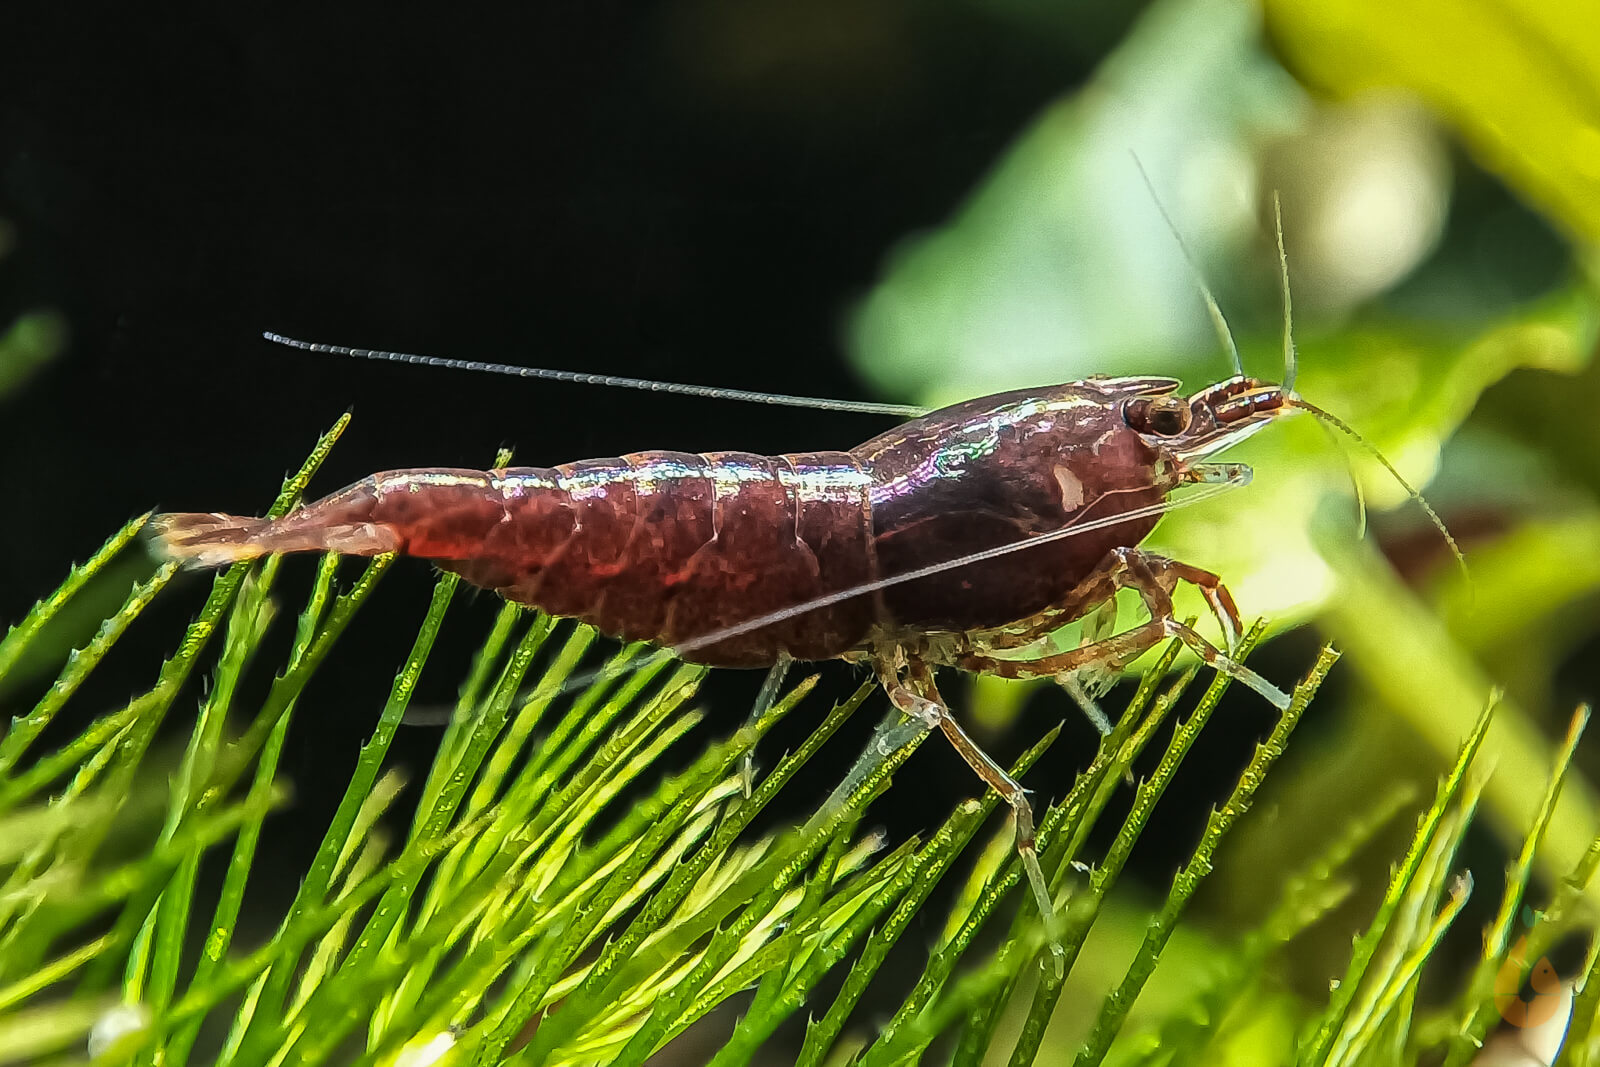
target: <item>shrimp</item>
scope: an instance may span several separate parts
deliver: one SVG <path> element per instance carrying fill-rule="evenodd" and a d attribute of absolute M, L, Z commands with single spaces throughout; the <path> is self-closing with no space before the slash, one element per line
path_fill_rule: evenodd
<path fill-rule="evenodd" d="M 1289 408 L 1281 388 L 1239 376 L 1184 398 L 1172 377 L 1097 378 L 970 400 L 908 421 L 848 451 L 787 454 L 643 452 L 558 466 L 475 470 L 427 468 L 381 472 L 275 520 L 211 514 L 167 514 L 153 526 L 166 555 L 214 567 L 277 553 L 399 554 L 427 559 L 504 598 L 586 622 L 612 637 L 661 645 L 698 664 L 747 668 L 837 658 L 870 666 L 896 708 L 944 736 L 1013 809 L 1018 845 L 1036 895 L 1049 904 L 1034 848 L 1032 809 L 1021 787 L 965 733 L 934 684 L 935 668 L 952 667 L 1015 678 L 1063 676 L 1086 669 L 1115 672 L 1164 638 L 1178 637 L 1210 665 L 1240 679 L 1282 708 L 1289 698 L 1175 618 L 1171 594 L 1180 580 L 1200 588 L 1232 644 L 1242 629 L 1235 602 L 1215 574 L 1135 547 L 1156 526 L 1168 493 L 1187 484 L 1242 482 L 1248 467 L 1197 462 L 1255 432 Z M 1150 619 L 1125 632 L 1032 659 L 1008 657 L 1098 609 L 1125 587 L 1138 592 Z"/>
<path fill-rule="evenodd" d="M 1378 454 L 1345 424 L 1282 386 L 1245 375 L 1221 313 L 1203 281 L 1200 290 L 1233 357 L 1234 375 L 1185 397 L 1170 376 L 1102 377 L 981 397 L 922 414 L 847 451 L 784 454 L 645 452 L 560 465 L 483 470 L 424 468 L 381 472 L 275 520 L 216 514 L 166 514 L 152 523 L 162 552 L 208 568 L 280 553 L 397 554 L 423 558 L 509 600 L 582 621 L 618 639 L 653 643 L 689 661 L 717 667 L 769 668 L 769 692 L 791 660 L 840 659 L 869 666 L 895 707 L 923 730 L 938 730 L 1012 810 L 1018 852 L 1043 916 L 1053 917 L 1052 900 L 1036 854 L 1032 808 L 1022 787 L 965 732 L 934 683 L 941 666 L 1016 678 L 1054 678 L 1081 696 L 1079 678 L 1112 676 L 1159 642 L 1176 637 L 1208 664 L 1286 709 L 1288 695 L 1229 656 L 1243 632 L 1238 607 L 1217 574 L 1138 547 L 1166 511 L 1207 491 L 1168 501 L 1174 490 L 1199 484 L 1214 492 L 1249 482 L 1249 466 L 1205 461 L 1295 410 L 1309 413 Z M 783 403 L 812 401 L 309 344 L 270 334 L 269 340 L 339 354 Z M 1175 617 L 1172 594 L 1180 582 L 1197 587 L 1222 628 L 1224 650 Z M 1149 618 L 1119 633 L 1103 632 L 1111 603 L 1124 588 L 1137 594 Z M 1280 227 L 1286 384 L 1295 377 L 1287 275 Z M 1378 458 L 1433 520 L 1460 561 L 1459 549 L 1432 509 L 1379 453 Z M 1086 620 L 1083 644 L 1061 651 L 1051 635 L 1077 620 Z M 904 413 L 902 406 L 824 402 L 817 406 Z M 870 751 L 846 782 L 866 772 Z"/>

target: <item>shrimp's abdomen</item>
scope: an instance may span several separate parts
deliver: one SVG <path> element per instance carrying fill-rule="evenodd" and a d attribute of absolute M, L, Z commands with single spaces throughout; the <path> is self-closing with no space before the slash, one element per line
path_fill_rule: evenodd
<path fill-rule="evenodd" d="M 274 552 L 328 551 L 367 556 L 390 551 L 430 559 L 477 585 L 557 615 L 579 618 L 616 637 L 674 646 L 873 579 L 867 477 L 846 452 L 769 457 L 746 453 L 648 452 L 546 468 L 519 467 L 496 470 L 415 469 L 380 473 L 274 521 L 177 514 L 158 519 L 158 532 L 168 552 L 212 565 Z M 873 623 L 873 597 L 856 597 L 686 652 L 686 659 L 718 666 L 765 666 L 783 654 L 799 659 L 827 659 L 860 646 Z"/>

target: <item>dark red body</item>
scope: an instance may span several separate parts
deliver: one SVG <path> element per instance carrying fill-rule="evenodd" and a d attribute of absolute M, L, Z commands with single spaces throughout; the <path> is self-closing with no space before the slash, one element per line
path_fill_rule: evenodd
<path fill-rule="evenodd" d="M 337 526 L 357 532 L 340 551 L 395 551 L 436 560 L 475 584 L 558 615 L 577 617 L 614 636 L 672 646 L 816 598 L 1098 517 L 1159 503 L 1177 483 L 1172 463 L 1124 421 L 1126 400 L 1169 379 L 1116 379 L 999 394 L 956 405 L 904 424 L 851 450 L 776 456 L 647 452 L 554 467 L 481 471 L 433 469 L 379 473 L 252 534 L 267 551 L 327 548 L 327 541 L 296 536 Z M 767 666 L 783 653 L 802 660 L 847 655 L 903 632 L 975 631 L 1027 618 L 1057 604 L 1116 547 L 1137 545 L 1158 521 L 1151 515 L 861 595 L 688 652 L 685 658 L 717 666 Z"/>

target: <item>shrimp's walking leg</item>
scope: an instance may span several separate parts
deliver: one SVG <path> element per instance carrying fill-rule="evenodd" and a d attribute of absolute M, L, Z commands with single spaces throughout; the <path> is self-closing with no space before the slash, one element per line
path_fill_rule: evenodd
<path fill-rule="evenodd" d="M 1038 858 L 1035 844 L 1033 811 L 1024 789 L 1008 772 L 983 751 L 961 727 L 934 686 L 932 668 L 914 655 L 907 664 L 905 681 L 885 659 L 879 658 L 873 666 L 893 705 L 905 718 L 881 726 L 859 759 L 813 819 L 814 823 L 844 804 L 851 793 L 891 756 L 935 728 L 942 732 L 969 765 L 1012 808 L 1018 855 L 1046 925 L 1054 927 L 1055 911 Z M 1060 946 L 1052 944 L 1059 971 L 1062 961 Z"/>
<path fill-rule="evenodd" d="M 780 652 L 762 684 L 747 720 L 748 725 L 753 726 L 769 711 L 776 700 L 783 681 L 793 661 L 787 654 Z M 755 765 L 753 749 L 746 752 L 739 762 L 743 795 L 747 800 L 752 794 Z"/>
<path fill-rule="evenodd" d="M 1100 706 L 1093 686 L 1083 683 L 1074 672 L 1055 676 L 1055 680 L 1078 705 L 1101 738 L 1109 736 L 1113 729 L 1113 725 L 1109 717 Z"/>
<path fill-rule="evenodd" d="M 1100 569 L 1081 584 L 1078 591 L 1093 590 L 1108 598 L 1119 588 L 1130 588 L 1138 592 L 1151 616 L 1149 621 L 1123 633 L 1067 651 L 1028 660 L 1004 659 L 988 654 L 1002 646 L 975 644 L 979 651 L 958 658 L 957 665 L 964 669 L 1010 677 L 1051 677 L 1089 667 L 1119 670 L 1167 636 L 1180 638 L 1205 664 L 1247 685 L 1280 709 L 1288 708 L 1289 696 L 1257 674 L 1220 652 L 1193 629 L 1175 620 L 1170 590 L 1177 580 L 1191 580 L 1205 591 L 1208 581 L 1213 587 L 1207 598 L 1221 617 L 1226 616 L 1233 631 L 1240 629 L 1234 603 L 1212 574 L 1159 556 L 1149 556 L 1134 549 L 1114 549 Z M 1075 604 L 1084 600 L 1075 595 Z"/>
<path fill-rule="evenodd" d="M 1287 709 L 1291 700 L 1288 695 L 1255 672 L 1223 654 L 1192 629 L 1170 617 L 1155 619 L 1106 640 L 1065 652 L 1032 660 L 1011 660 L 975 653 L 959 657 L 956 665 L 966 670 L 1009 678 L 1054 677 L 1062 673 L 1090 667 L 1103 667 L 1120 670 L 1166 637 L 1177 637 L 1207 665 L 1249 687 L 1278 708 Z"/>
<path fill-rule="evenodd" d="M 1033 810 L 1024 789 L 1009 773 L 978 746 L 959 724 L 935 686 L 932 669 L 922 660 L 912 660 L 908 670 L 908 684 L 898 683 L 891 674 L 881 677 L 892 702 L 906 715 L 923 721 L 931 728 L 937 727 L 967 763 L 1012 808 L 1016 849 L 1042 917 L 1048 925 L 1054 922 L 1054 906 L 1037 855 Z"/>
<path fill-rule="evenodd" d="M 1096 700 L 1125 664 L 1111 654 L 1124 646 L 1105 644 L 1115 623 L 1115 593 L 1122 587 L 1139 591 L 1154 619 L 1172 617 L 1171 592 L 1181 580 L 1199 588 L 1221 628 L 1228 653 L 1236 649 L 1243 631 L 1235 601 L 1215 573 L 1158 555 L 1125 548 L 1114 550 L 1074 591 L 1065 603 L 1015 626 L 974 635 L 973 647 L 985 654 L 1004 650 L 1042 653 L 1027 658 L 1035 663 L 1061 654 L 1050 635 L 1072 621 L 1085 620 L 1080 648 L 1101 650 L 1106 656 L 1088 655 L 1079 667 L 1054 674 L 1053 679 L 1067 691 L 1102 736 L 1110 733 L 1110 721 Z M 1208 656 L 1216 650 L 1197 636 L 1183 639 L 1209 663 L 1242 677 Z M 1166 634 L 1152 630 L 1151 645 Z M 1275 688 L 1265 696 L 1276 703 Z M 1195 645 L 1196 640 L 1205 646 L 1205 653 Z M 1029 672 L 1029 677 L 1047 672 Z"/>
<path fill-rule="evenodd" d="M 1236 650 L 1243 636 L 1243 627 L 1237 607 L 1231 595 L 1215 573 L 1159 555 L 1138 552 L 1139 558 L 1168 598 L 1179 580 L 1185 581 L 1197 588 L 1205 598 L 1214 616 L 1221 626 L 1228 653 Z"/>
<path fill-rule="evenodd" d="M 1148 605 L 1152 598 L 1168 602 L 1179 580 L 1193 584 L 1205 598 L 1222 631 L 1229 651 L 1235 649 L 1244 629 L 1234 599 L 1215 573 L 1163 556 L 1134 549 L 1120 548 L 1112 550 L 1099 566 L 1078 585 L 1064 603 L 1018 625 L 981 634 L 981 643 L 992 650 L 1021 648 L 1066 625 L 1099 610 L 1121 588 L 1137 588 Z"/>

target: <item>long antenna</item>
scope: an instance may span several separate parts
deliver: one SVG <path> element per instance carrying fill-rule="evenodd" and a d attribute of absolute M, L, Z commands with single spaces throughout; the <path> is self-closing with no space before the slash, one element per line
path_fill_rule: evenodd
<path fill-rule="evenodd" d="M 261 336 L 269 342 L 310 352 L 447 369 L 481 372 L 548 381 L 605 386 L 721 400 L 731 400 L 850 413 L 884 415 L 913 418 L 927 413 L 929 409 L 913 405 L 816 398 L 561 370 L 525 367 L 507 364 L 360 348 L 301 340 L 265 330 Z"/>
<path fill-rule="evenodd" d="M 1374 445 L 1343 420 L 1321 408 L 1295 396 L 1287 401 L 1289 405 L 1308 412 L 1321 421 L 1351 438 L 1380 463 L 1409 496 L 1425 513 L 1432 524 L 1444 540 L 1470 587 L 1471 576 L 1465 556 L 1457 541 L 1437 512 L 1421 493 L 1409 483 L 1389 459 Z"/>
<path fill-rule="evenodd" d="M 1200 293 L 1206 305 L 1214 327 L 1230 358 L 1235 375 L 1243 377 L 1244 373 L 1240 354 L 1224 315 L 1219 305 L 1204 278 L 1197 261 L 1159 196 L 1148 173 L 1136 154 L 1130 153 L 1152 199 L 1190 267 Z"/>
<path fill-rule="evenodd" d="M 1285 372 L 1282 388 L 1285 393 L 1292 396 L 1294 391 L 1294 382 L 1297 375 L 1297 355 L 1293 337 L 1292 320 L 1292 300 L 1288 260 L 1286 252 L 1280 197 L 1278 192 L 1274 190 L 1273 197 L 1275 236 L 1279 261 L 1283 311 L 1283 341 Z"/>

